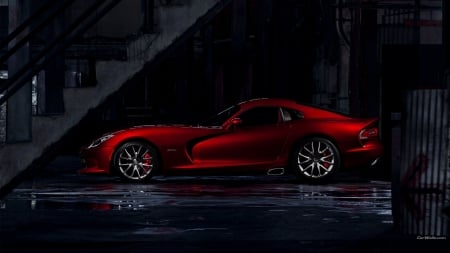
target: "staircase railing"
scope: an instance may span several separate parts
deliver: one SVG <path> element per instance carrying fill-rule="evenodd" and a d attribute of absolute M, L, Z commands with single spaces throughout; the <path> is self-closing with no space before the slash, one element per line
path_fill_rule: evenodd
<path fill-rule="evenodd" d="M 85 10 L 62 32 L 51 41 L 35 56 L 27 63 L 15 73 L 9 77 L 7 81 L 0 86 L 0 94 L 4 93 L 0 100 L 0 105 L 4 103 L 30 80 L 35 75 L 42 70 L 52 60 L 65 49 L 69 47 L 78 37 L 84 33 L 104 16 L 122 0 L 113 0 L 107 1 L 101 0 L 97 0 Z M 57 12 L 51 11 L 34 29 L 30 29 L 29 33 L 6 53 L 0 57 L 0 64 L 12 56 L 14 52 L 26 43 L 40 30 L 49 22 L 57 17 Z M 8 36 L 6 40 L 1 42 L 2 48 L 19 35 L 23 31 L 33 23 L 34 19 L 37 19 L 40 13 L 44 11 L 40 9 L 15 30 L 11 34 L 15 33 L 15 36 Z M 55 9 L 59 12 L 69 7 L 73 0 L 67 0 L 62 3 L 60 7 Z M 55 1 L 48 1 L 53 3 Z"/>

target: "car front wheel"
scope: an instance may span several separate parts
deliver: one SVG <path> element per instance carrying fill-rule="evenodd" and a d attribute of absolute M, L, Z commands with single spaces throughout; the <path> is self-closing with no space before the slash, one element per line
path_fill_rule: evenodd
<path fill-rule="evenodd" d="M 314 137 L 303 141 L 298 145 L 294 152 L 292 164 L 294 172 L 299 178 L 307 180 L 311 182 L 320 182 L 331 179 L 332 177 L 340 167 L 340 155 L 335 145 L 327 139 L 318 137 Z"/>
<path fill-rule="evenodd" d="M 114 161 L 113 165 L 116 171 L 122 179 L 129 181 L 137 182 L 146 180 L 151 178 L 157 168 L 158 164 L 158 157 L 155 148 L 148 144 L 143 142 L 139 142 L 133 141 L 121 145 L 116 151 L 114 155 Z"/>

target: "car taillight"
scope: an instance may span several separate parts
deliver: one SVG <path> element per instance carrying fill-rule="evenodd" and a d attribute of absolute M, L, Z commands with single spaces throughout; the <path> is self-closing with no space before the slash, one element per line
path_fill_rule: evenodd
<path fill-rule="evenodd" d="M 372 127 L 374 128 L 368 128 L 361 130 L 361 131 L 359 135 L 359 139 L 362 140 L 366 140 L 371 138 L 375 138 L 378 137 L 378 132 L 379 132 L 377 127 Z"/>

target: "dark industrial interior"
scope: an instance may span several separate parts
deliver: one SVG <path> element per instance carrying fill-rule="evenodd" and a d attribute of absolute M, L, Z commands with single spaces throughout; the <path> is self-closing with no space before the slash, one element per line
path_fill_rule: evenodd
<path fill-rule="evenodd" d="M 389 252 L 405 249 L 420 253 L 435 246 L 448 246 L 450 169 L 449 164 L 449 83 L 450 57 L 449 28 L 450 2 L 443 0 L 121 0 L 90 1 L 86 0 L 41 1 L 20 0 L 0 0 L 0 252 L 67 252 L 90 249 L 116 252 L 153 250 L 197 252 L 204 249 L 213 251 L 250 250 L 301 252 Z M 104 178 L 77 175 L 79 149 L 103 133 L 139 124 L 194 124 L 226 107 L 245 100 L 266 97 L 285 98 L 330 109 L 355 117 L 379 117 L 381 139 L 386 150 L 381 163 L 374 168 L 351 171 L 342 175 L 343 185 L 296 185 L 288 177 L 266 178 L 191 178 L 159 179 L 147 185 L 126 185 Z M 195 220 L 203 226 L 217 229 L 223 225 L 217 218 L 230 215 L 231 224 L 227 229 L 193 233 L 168 231 L 163 221 L 175 219 L 188 227 Z M 128 233 L 144 222 L 153 229 L 159 224 L 160 230 L 142 230 L 145 234 Z M 283 218 L 265 217 L 260 208 L 271 206 Z M 301 213 L 315 213 L 315 207 L 318 213 L 330 215 L 316 221 L 317 226 L 307 225 L 315 219 Z M 345 204 L 363 207 L 343 211 Z M 129 216 L 144 216 L 147 221 L 134 219 Z M 379 217 L 380 210 L 388 212 L 387 216 Z M 267 193 L 279 199 L 272 202 Z M 249 219 L 251 212 L 261 216 Z M 63 217 L 72 217 L 72 222 L 65 221 Z"/>

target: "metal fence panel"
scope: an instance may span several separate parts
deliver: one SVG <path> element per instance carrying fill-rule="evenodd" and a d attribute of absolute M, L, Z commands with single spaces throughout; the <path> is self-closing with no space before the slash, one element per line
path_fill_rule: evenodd
<path fill-rule="evenodd" d="M 447 104 L 448 94 L 447 90 L 441 89 L 415 90 L 406 92 L 404 102 L 404 116 L 402 138 L 402 151 L 398 185 L 392 187 L 399 187 L 400 200 L 398 208 L 399 214 L 399 225 L 405 234 L 421 236 L 447 236 L 447 220 L 442 210 L 446 203 L 446 191 L 448 187 L 448 128 L 448 108 Z"/>

